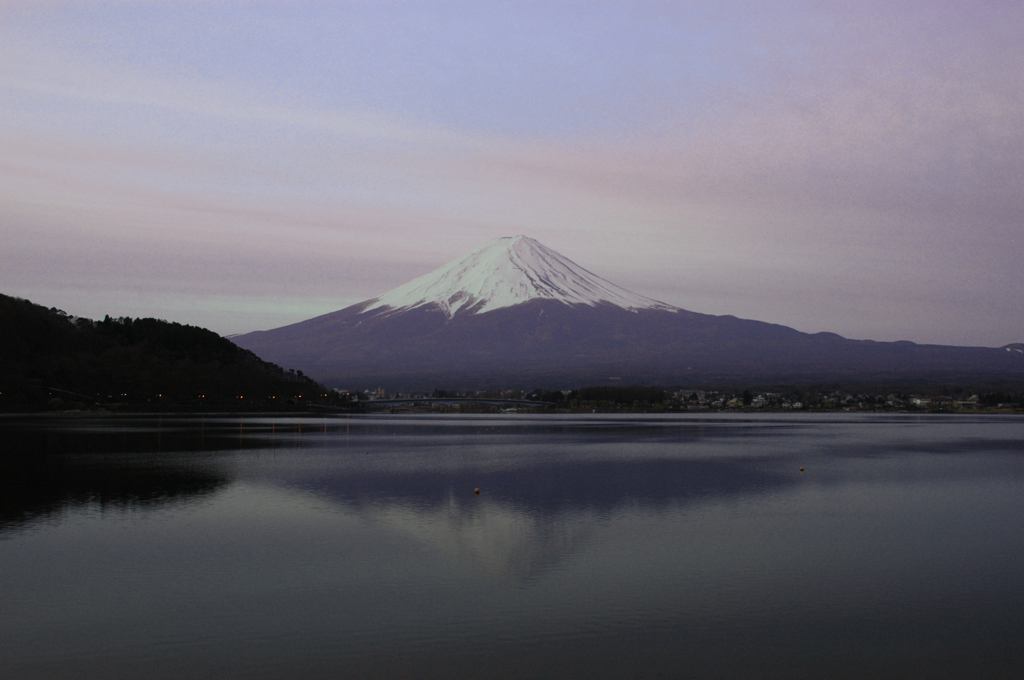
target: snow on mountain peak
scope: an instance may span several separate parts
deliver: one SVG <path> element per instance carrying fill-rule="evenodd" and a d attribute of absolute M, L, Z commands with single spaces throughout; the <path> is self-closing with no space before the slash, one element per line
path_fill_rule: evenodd
<path fill-rule="evenodd" d="M 636 294 L 619 287 L 591 273 L 533 239 L 521 235 L 494 239 L 476 250 L 429 273 L 373 299 L 363 312 L 383 307 L 401 311 L 435 303 L 450 317 L 461 311 L 477 314 L 518 304 L 534 299 L 556 300 L 570 305 L 583 304 L 591 306 L 604 303 L 631 310 L 650 309 L 677 311 L 675 307 Z"/>

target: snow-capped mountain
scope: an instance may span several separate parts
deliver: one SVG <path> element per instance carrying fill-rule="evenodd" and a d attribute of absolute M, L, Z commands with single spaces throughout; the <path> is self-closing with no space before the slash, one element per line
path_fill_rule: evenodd
<path fill-rule="evenodd" d="M 608 304 L 630 310 L 655 309 L 675 312 L 677 308 L 628 291 L 590 272 L 531 238 L 520 236 L 496 238 L 464 256 L 370 301 L 363 312 L 384 308 L 394 311 L 403 311 L 434 304 L 450 318 L 458 312 L 480 314 L 534 300 L 551 300 L 573 305 L 589 305 Z"/>
<path fill-rule="evenodd" d="M 830 333 L 807 334 L 776 324 L 689 312 L 627 291 L 594 274 L 528 237 L 498 238 L 435 271 L 381 295 L 339 311 L 280 328 L 233 337 L 235 343 L 274 363 L 296 367 L 332 387 L 425 390 L 437 388 L 559 388 L 606 384 L 685 385 L 825 381 L 901 383 L 946 380 L 962 381 L 965 377 L 1024 380 L 1024 356 L 1018 351 L 849 340 Z"/>

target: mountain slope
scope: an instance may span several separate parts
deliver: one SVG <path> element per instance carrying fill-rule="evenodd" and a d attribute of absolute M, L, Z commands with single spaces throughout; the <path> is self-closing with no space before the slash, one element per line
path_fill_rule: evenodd
<path fill-rule="evenodd" d="M 363 303 L 286 327 L 236 337 L 234 342 L 274 361 L 297 366 L 332 386 L 428 389 L 439 386 L 474 388 L 507 387 L 572 387 L 618 379 L 623 384 L 678 384 L 786 381 L 857 381 L 1024 380 L 1024 354 L 1003 349 L 950 347 L 848 340 L 830 333 L 808 334 L 775 324 L 688 312 L 623 290 L 526 237 L 496 240 L 432 273 Z"/>

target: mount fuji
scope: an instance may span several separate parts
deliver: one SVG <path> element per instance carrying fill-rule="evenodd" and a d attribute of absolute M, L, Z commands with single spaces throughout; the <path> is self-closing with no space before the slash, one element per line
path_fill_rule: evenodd
<path fill-rule="evenodd" d="M 363 312 L 386 308 L 398 312 L 426 306 L 436 306 L 450 319 L 458 313 L 481 314 L 535 300 L 555 301 L 567 305 L 595 306 L 605 304 L 633 311 L 644 309 L 679 311 L 675 307 L 632 293 L 593 274 L 533 239 L 521 235 L 494 239 L 480 248 L 430 273 L 369 301 Z"/>
<path fill-rule="evenodd" d="M 1024 378 L 1024 346 L 1012 345 L 997 349 L 848 340 L 832 333 L 807 334 L 776 324 L 691 312 L 630 292 L 590 272 L 533 239 L 519 236 L 498 238 L 436 270 L 377 297 L 325 315 L 280 328 L 237 336 L 231 340 L 268 361 L 298 367 L 325 384 L 350 388 L 385 387 L 389 389 L 571 387 L 600 384 L 647 384 L 676 385 L 809 381 L 850 382 L 1018 381 Z"/>

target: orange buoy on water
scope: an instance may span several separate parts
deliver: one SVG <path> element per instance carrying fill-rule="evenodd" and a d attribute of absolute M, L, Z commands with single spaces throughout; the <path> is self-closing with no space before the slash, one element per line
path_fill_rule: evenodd
<path fill-rule="evenodd" d="M 800 471 L 802 472 L 804 471 L 804 467 L 800 467 Z"/>
<path fill-rule="evenodd" d="M 480 489 L 479 488 L 475 488 L 474 490 L 474 494 L 477 495 L 481 494 L 480 493 Z"/>

